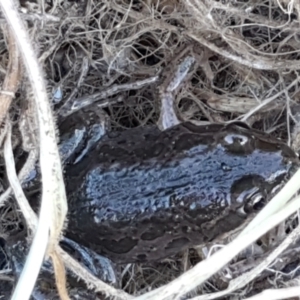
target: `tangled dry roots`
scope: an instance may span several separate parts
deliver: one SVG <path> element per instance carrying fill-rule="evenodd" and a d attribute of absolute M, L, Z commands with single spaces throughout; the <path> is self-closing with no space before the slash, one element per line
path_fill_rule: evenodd
<path fill-rule="evenodd" d="M 242 1 L 192 0 L 93 0 L 51 0 L 35 1 L 20 1 L 18 9 L 21 17 L 25 23 L 40 64 L 43 68 L 49 96 L 58 115 L 63 113 L 74 101 L 102 106 L 110 117 L 112 130 L 119 130 L 156 123 L 159 119 L 160 105 L 160 91 L 165 81 L 174 71 L 185 53 L 191 51 L 196 59 L 196 65 L 176 94 L 176 108 L 181 120 L 193 120 L 197 122 L 226 122 L 232 120 L 242 120 L 254 127 L 261 129 L 286 140 L 296 150 L 300 150 L 299 139 L 300 118 L 299 107 L 300 34 L 299 30 L 300 12 L 300 2 L 291 0 Z M 39 141 L 34 138 L 38 129 L 36 117 L 32 112 L 32 91 L 16 54 L 14 41 L 10 38 L 3 13 L 0 18 L 2 28 L 0 46 L 0 77 L 4 93 L 0 105 L 0 118 L 4 121 L 8 114 L 13 118 L 13 147 L 22 145 L 24 151 L 30 152 L 32 156 L 23 172 L 22 178 L 38 157 L 34 150 Z M 127 293 L 136 295 L 161 286 L 182 274 L 202 258 L 202 251 L 192 250 L 174 260 L 148 266 L 134 265 L 124 270 L 122 287 Z M 300 250 L 297 245 L 293 249 L 287 250 L 282 259 L 238 292 L 246 297 L 258 293 L 266 288 L 294 285 L 298 277 L 296 256 Z M 272 244 L 257 249 L 253 246 L 251 256 L 258 254 L 257 259 L 247 261 L 248 251 L 239 256 L 224 270 L 213 277 L 190 295 L 211 293 L 226 287 L 230 278 L 236 278 L 262 261 L 273 247 L 283 240 L 286 235 L 276 234 Z M 1 209 L 1 235 L 7 236 L 20 225 L 20 216 L 13 201 L 8 201 Z M 296 216 L 283 226 L 287 233 L 296 221 Z M 152 78 L 159 75 L 159 83 Z M 15 100 L 10 98 L 16 92 Z"/>

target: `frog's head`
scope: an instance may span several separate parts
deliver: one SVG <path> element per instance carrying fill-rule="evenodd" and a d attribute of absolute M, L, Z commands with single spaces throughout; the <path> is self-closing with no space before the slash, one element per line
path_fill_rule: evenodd
<path fill-rule="evenodd" d="M 224 177 L 224 183 L 227 177 L 232 179 L 226 205 L 223 209 L 218 211 L 218 215 L 212 220 L 206 223 L 202 226 L 203 232 L 209 241 L 222 234 L 227 233 L 245 224 L 257 214 L 278 192 L 299 167 L 299 157 L 291 148 L 281 141 L 261 132 L 234 125 L 230 127 L 224 128 L 215 134 L 217 143 L 226 154 L 226 158 L 220 158 L 226 165 L 226 171 L 222 173 Z"/>
<path fill-rule="evenodd" d="M 258 211 L 265 206 L 265 204 L 271 200 L 297 170 L 300 164 L 299 157 L 291 148 L 281 141 L 270 136 L 254 130 L 242 129 L 240 133 L 243 138 L 242 141 L 235 140 L 231 145 L 229 142 L 229 147 L 240 150 L 245 155 L 252 158 L 247 161 L 247 165 L 243 167 L 245 170 L 245 175 L 234 182 L 231 188 L 231 199 L 235 206 L 239 207 L 238 212 L 242 214 L 247 214 Z M 243 142 L 243 147 L 236 147 L 235 143 L 240 144 Z"/>

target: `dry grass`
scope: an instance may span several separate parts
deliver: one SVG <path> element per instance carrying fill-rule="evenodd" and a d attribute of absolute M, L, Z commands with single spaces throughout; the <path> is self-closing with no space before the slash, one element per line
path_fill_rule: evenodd
<path fill-rule="evenodd" d="M 180 120 L 200 123 L 239 120 L 284 139 L 298 151 L 300 150 L 299 76 L 300 64 L 300 38 L 299 34 L 300 6 L 299 1 L 275 0 L 264 1 L 162 0 L 132 0 L 28 1 L 24 0 L 17 9 L 19 14 L 9 15 L 10 1 L 1 4 L 0 77 L 1 86 L 0 101 L 0 120 L 4 120 L 0 132 L 0 140 L 5 158 L 10 188 L 1 191 L 1 236 L 7 236 L 21 224 L 19 207 L 33 234 L 38 232 L 37 223 L 44 225 L 44 251 L 38 250 L 42 256 L 50 239 L 47 252 L 54 262 L 57 284 L 61 297 L 65 300 L 64 264 L 75 271 L 93 289 L 121 299 L 130 298 L 131 294 L 141 299 L 178 299 L 185 294 L 194 299 L 237 299 L 241 297 L 251 299 L 279 299 L 295 297 L 300 294 L 294 286 L 299 285 L 297 267 L 299 262 L 296 258 L 300 251 L 299 243 L 294 242 L 299 237 L 298 215 L 293 213 L 300 207 L 299 198 L 289 201 L 299 188 L 299 173 L 285 188 L 240 235 L 225 237 L 206 248 L 234 240 L 219 251 L 209 252 L 207 259 L 201 246 L 177 257 L 157 264 L 129 266 L 123 270 L 122 291 L 112 288 L 86 272 L 81 266 L 57 246 L 66 213 L 64 189 L 57 152 L 54 122 L 88 105 L 102 106 L 111 119 L 112 131 L 162 122 L 160 104 L 169 97 L 170 88 L 174 91 L 177 114 Z M 20 185 L 38 158 L 39 153 L 43 178 L 54 178 L 43 182 L 46 192 L 42 194 L 41 217 L 45 208 L 53 212 L 50 217 L 45 214 L 41 223 L 29 207 Z M 15 165 L 12 149 L 19 148 L 28 153 L 27 163 L 19 170 Z M 178 66 L 186 60 L 194 62 L 192 68 L 177 75 Z M 47 200 L 56 195 L 55 205 L 47 207 Z M 259 237 L 280 223 L 282 224 L 264 237 Z M 55 119 L 50 111 L 49 102 L 54 105 Z M 12 193 L 16 196 L 19 209 L 12 200 Z M 273 288 L 286 288 L 280 291 L 264 291 Z M 253 242 L 260 238 L 261 246 Z"/>

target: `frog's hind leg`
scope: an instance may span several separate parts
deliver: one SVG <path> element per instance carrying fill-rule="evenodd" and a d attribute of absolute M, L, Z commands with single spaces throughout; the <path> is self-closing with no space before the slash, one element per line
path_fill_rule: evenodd
<path fill-rule="evenodd" d="M 180 123 L 180 121 L 176 114 L 174 104 L 176 91 L 179 89 L 190 70 L 191 66 L 195 63 L 195 58 L 191 55 L 187 55 L 184 59 L 179 65 L 176 70 L 174 75 L 165 83 L 164 83 L 160 89 L 160 93 L 161 107 L 160 116 L 157 124 L 160 130 L 165 130 L 176 125 Z"/>
<path fill-rule="evenodd" d="M 65 238 L 60 242 L 60 246 L 67 252 L 83 265 L 96 277 L 109 284 L 116 286 L 118 285 L 118 279 L 116 271 L 116 267 L 108 258 L 104 257 L 89 249 L 69 239 Z"/>
<path fill-rule="evenodd" d="M 106 283 L 117 287 L 118 283 L 114 265 L 112 264 L 110 260 L 97 254 L 91 250 L 80 245 L 71 240 L 65 238 L 60 242 L 60 246 L 71 256 L 78 261 L 93 275 Z M 2 248 L 4 252 L 6 260 L 6 264 L 4 266 L 8 265 L 11 270 L 11 274 L 15 279 L 17 281 L 23 269 L 29 249 L 29 244 L 27 240 L 25 232 L 9 237 Z M 54 291 L 55 291 L 54 269 L 50 260 L 46 260 L 43 264 L 36 284 L 32 293 L 32 299 L 37 300 L 52 299 L 56 299 Z M 67 270 L 68 291 L 77 290 L 80 294 L 85 295 L 90 293 L 83 282 L 78 281 L 78 276 L 68 269 Z M 97 299 L 94 297 L 88 298 L 83 299 Z"/>

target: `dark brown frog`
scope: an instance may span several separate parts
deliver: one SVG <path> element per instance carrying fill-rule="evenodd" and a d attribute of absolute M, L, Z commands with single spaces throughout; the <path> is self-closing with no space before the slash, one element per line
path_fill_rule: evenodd
<path fill-rule="evenodd" d="M 111 268 L 101 254 L 120 264 L 131 262 L 145 262 L 162 259 L 171 256 L 188 247 L 211 241 L 243 224 L 252 213 L 257 211 L 269 200 L 280 185 L 293 171 L 298 165 L 298 156 L 282 142 L 263 133 L 246 127 L 240 124 L 196 126 L 190 123 L 183 123 L 172 127 L 162 132 L 156 127 L 145 127 L 114 133 L 105 133 L 96 116 L 89 112 L 69 117 L 60 127 L 61 135 L 60 152 L 65 165 L 64 172 L 69 206 L 68 225 L 65 235 L 71 240 L 65 239 L 62 243 L 66 250 L 72 253 L 95 275 L 112 284 L 118 283 Z M 21 270 L 27 251 L 20 251 L 20 247 L 28 247 L 24 241 L 19 241 L 8 246 L 9 258 L 18 274 Z M 45 263 L 40 278 L 41 282 L 46 280 L 52 272 L 51 265 Z M 39 198 L 31 194 L 32 185 L 28 184 L 28 193 L 31 200 Z M 38 285 L 35 291 L 38 295 L 42 289 Z M 38 209 L 38 202 L 34 206 Z M 68 282 L 72 279 L 71 273 Z"/>
<path fill-rule="evenodd" d="M 241 225 L 252 211 L 260 208 L 273 194 L 284 178 L 288 178 L 293 166 L 298 165 L 298 156 L 282 142 L 263 133 L 235 124 L 227 125 L 213 124 L 206 126 L 196 126 L 190 123 L 183 123 L 161 132 L 155 127 L 133 129 L 122 133 L 106 134 L 97 145 L 79 162 L 66 168 L 65 177 L 69 208 L 67 236 L 71 239 L 104 255 L 118 263 L 142 262 L 162 259 L 171 256 L 188 247 L 209 241 Z"/>

